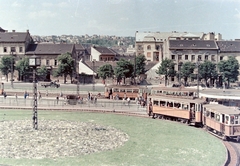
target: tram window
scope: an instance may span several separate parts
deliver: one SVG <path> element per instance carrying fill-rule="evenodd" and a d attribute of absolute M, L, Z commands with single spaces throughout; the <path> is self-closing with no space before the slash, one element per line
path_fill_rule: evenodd
<path fill-rule="evenodd" d="M 119 89 L 114 89 L 114 92 L 119 92 Z"/>
<path fill-rule="evenodd" d="M 225 118 L 226 124 L 228 124 L 229 118 L 229 116 L 226 116 Z"/>
<path fill-rule="evenodd" d="M 234 124 L 234 116 L 231 116 L 231 124 Z"/>
<path fill-rule="evenodd" d="M 206 111 L 206 116 L 209 117 L 210 113 L 209 111 Z"/>
<path fill-rule="evenodd" d="M 153 105 L 159 105 L 159 101 L 154 100 L 153 103 Z"/>
<path fill-rule="evenodd" d="M 220 121 L 220 115 L 216 115 L 216 121 Z"/>
<path fill-rule="evenodd" d="M 215 116 L 215 115 L 212 111 L 211 113 L 211 118 L 214 118 Z"/>
<path fill-rule="evenodd" d="M 238 124 L 238 121 L 235 121 L 235 124 Z"/>
<path fill-rule="evenodd" d="M 235 119 L 238 119 L 238 117 L 239 116 L 235 115 Z"/>
<path fill-rule="evenodd" d="M 133 93 L 138 93 L 138 89 L 133 89 Z"/>
<path fill-rule="evenodd" d="M 125 92 L 125 89 L 120 89 L 120 92 Z"/>
<path fill-rule="evenodd" d="M 126 92 L 131 93 L 132 93 L 132 89 L 127 89 Z"/>

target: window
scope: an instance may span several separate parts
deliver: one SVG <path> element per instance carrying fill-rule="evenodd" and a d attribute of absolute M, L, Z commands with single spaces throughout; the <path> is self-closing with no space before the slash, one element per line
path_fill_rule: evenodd
<path fill-rule="evenodd" d="M 198 55 L 198 61 L 202 61 L 202 59 L 201 55 Z"/>
<path fill-rule="evenodd" d="M 57 60 L 54 60 L 54 66 L 57 66 Z"/>
<path fill-rule="evenodd" d="M 142 50 L 142 46 L 140 45 L 138 45 L 138 50 Z"/>
<path fill-rule="evenodd" d="M 46 60 L 46 65 L 49 66 L 49 60 Z"/>
<path fill-rule="evenodd" d="M 151 50 L 151 46 L 149 44 L 147 47 L 147 50 Z"/>
<path fill-rule="evenodd" d="M 208 60 L 208 55 L 205 55 L 205 60 Z"/>
<path fill-rule="evenodd" d="M 16 51 L 15 47 L 11 47 L 11 52 L 16 52 Z"/>
<path fill-rule="evenodd" d="M 182 55 L 178 55 L 178 60 L 182 60 Z"/>
<path fill-rule="evenodd" d="M 193 62 L 195 59 L 195 55 L 192 55 L 192 58 L 191 58 Z"/>
<path fill-rule="evenodd" d="M 220 56 L 220 61 L 223 60 L 223 56 Z"/>
<path fill-rule="evenodd" d="M 188 60 L 188 55 L 185 55 L 185 60 Z"/>
<path fill-rule="evenodd" d="M 4 51 L 6 54 L 7 51 L 7 47 L 4 47 Z"/>
<path fill-rule="evenodd" d="M 172 55 L 172 60 L 175 60 L 175 55 Z"/>
<path fill-rule="evenodd" d="M 212 61 L 215 61 L 215 55 L 212 55 L 211 58 Z"/>
<path fill-rule="evenodd" d="M 147 57 L 150 58 L 151 56 L 151 52 L 147 52 Z"/>
<path fill-rule="evenodd" d="M 21 47 L 19 47 L 19 52 L 23 52 L 23 48 Z"/>

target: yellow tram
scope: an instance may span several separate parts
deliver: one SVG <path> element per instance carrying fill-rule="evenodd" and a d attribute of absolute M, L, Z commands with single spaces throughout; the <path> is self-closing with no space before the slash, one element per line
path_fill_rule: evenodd
<path fill-rule="evenodd" d="M 161 118 L 165 119 L 169 119 L 182 122 L 185 123 L 189 123 L 195 125 L 202 125 L 202 113 L 203 105 L 205 102 L 204 100 L 196 98 L 196 90 L 194 89 L 189 89 L 171 88 L 167 88 L 161 87 L 163 88 L 154 88 L 151 90 L 151 94 L 149 97 L 148 95 L 149 101 L 148 109 L 147 109 L 149 116 L 151 116 L 154 118 L 158 117 Z"/>
<path fill-rule="evenodd" d="M 203 106 L 203 124 L 206 128 L 209 131 L 224 139 L 232 138 L 237 139 L 238 142 L 240 139 L 240 111 L 238 108 L 228 107 L 223 105 L 210 103 Z"/>
<path fill-rule="evenodd" d="M 146 86 L 141 86 L 123 85 L 110 85 L 105 87 L 105 98 L 115 99 L 116 98 L 120 99 L 127 98 L 134 99 L 141 96 L 142 97 L 146 100 L 147 100 L 147 98 L 148 90 Z"/>

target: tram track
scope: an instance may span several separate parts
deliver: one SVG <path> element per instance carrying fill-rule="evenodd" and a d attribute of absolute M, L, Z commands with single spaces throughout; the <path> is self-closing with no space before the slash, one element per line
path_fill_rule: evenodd
<path fill-rule="evenodd" d="M 240 164 L 240 144 L 238 142 L 232 141 L 223 141 L 223 143 L 225 146 L 227 150 L 228 155 L 225 163 L 224 166 L 239 166 Z"/>

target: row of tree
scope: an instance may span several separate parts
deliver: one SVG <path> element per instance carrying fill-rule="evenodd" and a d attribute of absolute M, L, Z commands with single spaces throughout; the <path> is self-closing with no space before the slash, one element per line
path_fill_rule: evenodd
<path fill-rule="evenodd" d="M 146 59 L 144 55 L 140 55 L 142 56 L 138 56 L 134 59 L 135 61 L 136 62 L 131 62 L 127 60 L 123 59 L 117 62 L 117 65 L 113 71 L 113 67 L 109 64 L 106 64 L 100 67 L 99 68 L 97 72 L 98 76 L 104 80 L 108 78 L 116 77 L 118 84 L 122 79 L 125 85 L 125 78 L 133 78 L 140 75 L 145 73 L 145 63 Z M 19 77 L 18 75 L 18 80 L 22 81 L 26 81 L 25 78 L 31 78 L 32 74 L 32 70 L 29 65 L 29 58 L 25 57 L 20 60 L 16 63 L 14 57 L 12 56 L 6 55 L 8 56 L 3 56 L 0 62 L 0 70 L 2 74 L 6 76 L 6 80 L 8 81 L 8 75 L 16 70 L 18 71 Z M 52 75 L 55 77 L 63 76 L 64 80 L 64 84 L 66 81 L 68 74 L 71 78 L 71 82 L 72 80 L 73 75 L 76 71 L 75 63 L 70 53 L 64 53 L 66 54 L 62 54 L 57 57 L 58 65 L 57 69 L 53 71 Z M 45 65 L 41 65 L 41 67 L 37 69 L 37 74 L 38 80 L 45 80 L 47 75 L 51 74 Z"/>
<path fill-rule="evenodd" d="M 98 77 L 102 78 L 104 80 L 108 78 L 113 78 L 114 76 L 117 80 L 118 85 L 122 80 L 125 85 L 125 79 L 128 78 L 134 78 L 134 81 L 136 81 L 135 78 L 145 73 L 145 63 L 146 59 L 144 55 L 140 55 L 140 56 L 135 57 L 134 62 L 129 61 L 124 59 L 119 59 L 121 60 L 117 62 L 117 66 L 113 69 L 112 65 L 110 64 L 106 64 L 98 68 L 97 75 L 98 73 Z"/>
<path fill-rule="evenodd" d="M 220 61 L 218 64 L 216 64 L 210 61 L 204 61 L 203 63 L 199 63 L 186 62 L 182 64 L 180 70 L 178 71 L 175 70 L 175 63 L 170 59 L 164 59 L 161 63 L 156 72 L 156 73 L 160 75 L 164 75 L 165 79 L 165 85 L 167 84 L 167 80 L 171 77 L 175 77 L 179 78 L 179 83 L 182 78 L 184 80 L 184 84 L 187 85 L 188 81 L 197 78 L 196 75 L 197 75 L 194 71 L 198 68 L 198 76 L 199 80 L 204 79 L 207 86 L 207 80 L 215 81 L 221 76 L 224 83 L 226 82 L 229 87 L 230 82 L 234 82 L 238 80 L 239 70 L 239 64 L 235 57 L 230 56 L 227 60 Z M 99 67 L 97 71 L 98 76 L 104 80 L 108 78 L 116 78 L 118 83 L 123 80 L 124 85 L 126 78 L 134 78 L 134 82 L 136 77 L 142 75 L 140 74 L 145 74 L 145 65 L 146 59 L 144 55 L 140 55 L 135 57 L 134 62 L 123 59 L 117 62 L 117 66 L 113 69 L 113 66 L 109 64 L 104 65 Z M 0 70 L 2 74 L 6 76 L 8 81 L 8 75 L 13 71 L 17 70 L 19 75 L 19 80 L 24 81 L 25 77 L 29 78 L 32 74 L 32 70 L 29 66 L 29 58 L 25 57 L 20 60 L 15 64 L 15 58 L 12 56 L 5 56 L 1 58 L 0 66 Z M 58 64 L 58 68 L 52 72 L 54 77 L 64 76 L 64 83 L 68 75 L 71 77 L 71 80 L 76 69 L 74 60 L 69 52 L 58 56 L 57 58 Z M 46 66 L 42 65 L 37 71 L 38 78 L 46 78 L 47 75 L 50 74 Z"/>
<path fill-rule="evenodd" d="M 20 60 L 16 63 L 15 58 L 15 57 L 8 55 L 1 57 L 0 66 L 0 70 L 2 74 L 6 76 L 6 80 L 8 81 L 8 75 L 16 70 L 18 71 L 18 80 L 23 81 L 25 81 L 26 78 L 31 78 L 32 74 L 32 70 L 30 66 L 29 65 L 29 58 L 27 57 L 25 57 Z M 58 68 L 51 74 L 56 77 L 63 76 L 64 78 L 64 82 L 66 82 L 66 78 L 68 74 L 71 78 L 72 81 L 72 76 L 75 69 L 74 60 L 71 56 L 71 54 L 69 53 L 64 53 L 66 54 L 62 54 L 57 57 L 58 64 Z M 45 80 L 47 75 L 50 74 L 47 68 L 48 67 L 44 65 L 40 65 L 42 66 L 37 70 L 37 75 L 39 80 Z"/>
<path fill-rule="evenodd" d="M 156 73 L 160 75 L 164 75 L 165 79 L 165 85 L 167 84 L 166 80 L 167 81 L 169 77 L 178 77 L 180 82 L 181 78 L 182 79 L 184 80 L 184 84 L 186 85 L 189 79 L 196 79 L 196 76 L 198 74 L 198 77 L 200 80 L 203 79 L 205 80 L 205 84 L 208 86 L 207 80 L 211 80 L 211 82 L 218 80 L 219 76 L 222 77 L 222 81 L 223 83 L 227 83 L 228 88 L 230 84 L 230 82 L 234 82 L 238 80 L 239 70 L 239 64 L 235 57 L 230 56 L 227 60 L 220 61 L 218 64 L 216 64 L 210 61 L 205 61 L 202 63 L 198 63 L 186 62 L 182 64 L 181 69 L 177 72 L 174 68 L 175 64 L 172 60 L 168 59 L 164 59 L 161 64 L 158 68 L 156 72 Z M 193 72 L 197 69 L 197 73 L 197 74 L 195 73 Z"/>

